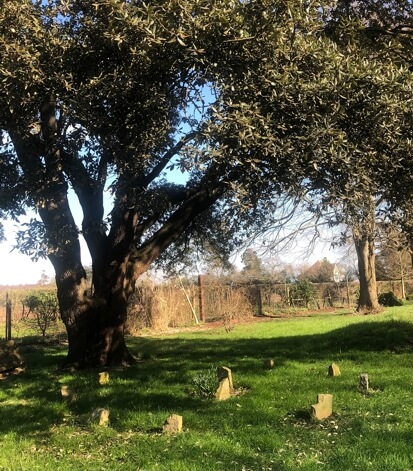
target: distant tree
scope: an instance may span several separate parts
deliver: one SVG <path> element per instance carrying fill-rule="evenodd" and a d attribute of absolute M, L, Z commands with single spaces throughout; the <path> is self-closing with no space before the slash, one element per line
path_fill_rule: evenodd
<path fill-rule="evenodd" d="M 352 105 L 342 113 L 341 122 L 348 122 L 344 127 L 349 144 L 349 148 L 353 147 L 355 160 L 353 166 L 365 165 L 366 169 L 374 168 L 373 173 L 365 172 L 362 180 L 355 178 L 351 184 L 347 180 L 341 192 L 345 206 L 344 219 L 351 229 L 357 255 L 360 286 L 359 310 L 376 310 L 379 306 L 376 283 L 376 273 L 377 213 L 382 214 L 387 211 L 394 215 L 403 213 L 400 207 L 409 208 L 402 216 L 402 220 L 409 226 L 412 219 L 409 215 L 411 205 L 413 200 L 410 181 L 411 167 L 406 161 L 411 162 L 411 131 L 412 105 L 404 106 L 403 102 L 412 92 L 411 73 L 413 69 L 413 3 L 408 0 L 371 0 L 363 1 L 339 0 L 330 12 L 327 28 L 335 42 L 347 50 L 352 47 L 354 53 L 363 56 L 365 60 L 374 61 L 378 60 L 385 68 L 394 67 L 407 79 L 399 89 L 392 84 L 386 91 L 381 91 L 381 96 L 387 94 L 400 103 L 386 116 L 390 104 L 384 105 L 387 111 L 383 114 L 377 106 L 376 95 L 373 87 L 369 93 L 358 95 L 356 108 Z M 351 34 L 343 33 L 350 22 L 356 27 Z M 368 156 L 364 163 L 358 159 L 361 154 Z M 381 164 L 377 167 L 371 165 L 374 159 Z M 377 201 L 386 202 L 384 207 Z"/>
<path fill-rule="evenodd" d="M 271 248 L 261 259 L 261 263 L 262 269 L 266 276 L 272 281 L 283 283 L 290 282 L 295 279 L 296 275 L 296 268 L 289 264 L 285 262 L 279 257 L 277 253 L 277 249 Z"/>
<path fill-rule="evenodd" d="M 216 277 L 224 277 L 230 275 L 235 272 L 235 268 L 233 264 L 227 259 L 217 255 L 209 254 L 203 260 L 202 265 L 206 274 L 212 275 Z"/>
<path fill-rule="evenodd" d="M 339 172 L 332 172 L 331 161 L 324 165 L 322 156 L 313 175 L 308 181 L 312 191 L 314 200 L 320 202 L 321 212 L 332 206 L 336 208 L 336 221 L 331 224 L 345 224 L 350 228 L 358 257 L 358 269 L 360 280 L 360 296 L 358 310 L 374 310 L 379 308 L 375 276 L 375 223 L 376 211 L 375 200 L 388 201 L 398 195 L 410 207 L 413 200 L 408 177 L 401 177 L 405 182 L 406 190 L 401 197 L 395 173 L 406 173 L 406 168 L 411 168 L 412 108 L 408 101 L 412 91 L 413 50 L 411 46 L 411 34 L 404 29 L 413 23 L 413 11 L 411 2 L 401 1 L 361 1 L 339 0 L 326 16 L 326 31 L 342 53 L 351 52 L 356 61 L 369 67 L 371 80 L 367 88 L 364 79 L 347 80 L 335 100 L 336 109 L 328 119 L 336 141 L 346 142 L 340 152 L 344 164 Z M 385 209 L 390 212 L 398 211 L 393 204 L 388 204 Z M 399 78 L 395 82 L 395 73 Z"/>
<path fill-rule="evenodd" d="M 252 249 L 246 249 L 243 253 L 241 259 L 244 266 L 242 272 L 246 275 L 252 277 L 257 277 L 262 275 L 264 271 L 263 268 L 263 264 L 256 251 Z"/>
<path fill-rule="evenodd" d="M 376 256 L 376 267 L 377 279 L 380 281 L 393 280 L 408 279 L 412 277 L 412 264 L 410 248 L 408 249 L 398 249 L 386 247 L 384 247 L 377 249 L 379 250 Z"/>
<path fill-rule="evenodd" d="M 292 283 L 296 281 L 298 277 L 296 268 L 291 265 L 288 264 L 280 271 L 279 276 L 279 281 L 283 282 L 284 283 Z"/>
<path fill-rule="evenodd" d="M 44 270 L 42 270 L 40 278 L 37 283 L 39 285 L 44 286 L 50 283 L 50 278 L 46 273 Z"/>
<path fill-rule="evenodd" d="M 301 277 L 310 281 L 314 283 L 331 282 L 333 280 L 334 270 L 335 265 L 333 263 L 329 262 L 327 258 L 323 258 L 323 259 L 316 262 L 311 266 L 302 272 L 300 276 Z"/>

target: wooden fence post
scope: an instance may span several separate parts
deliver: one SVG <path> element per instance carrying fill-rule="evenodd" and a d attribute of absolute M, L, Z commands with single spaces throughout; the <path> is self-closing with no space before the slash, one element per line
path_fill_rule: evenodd
<path fill-rule="evenodd" d="M 263 314 L 263 309 L 262 296 L 261 289 L 258 285 L 257 290 L 257 300 L 258 316 L 262 316 Z"/>
<path fill-rule="evenodd" d="M 199 302 L 200 318 L 201 322 L 205 322 L 205 307 L 204 290 L 204 286 L 203 282 L 204 280 L 204 276 L 200 274 L 198 276 L 199 300 Z"/>
<path fill-rule="evenodd" d="M 12 314 L 12 308 L 8 293 L 6 293 L 6 327 L 5 335 L 6 341 L 11 340 L 11 334 Z"/>
<path fill-rule="evenodd" d="M 350 292 L 348 276 L 347 274 L 346 279 L 346 286 L 347 302 L 347 306 L 350 307 Z"/>

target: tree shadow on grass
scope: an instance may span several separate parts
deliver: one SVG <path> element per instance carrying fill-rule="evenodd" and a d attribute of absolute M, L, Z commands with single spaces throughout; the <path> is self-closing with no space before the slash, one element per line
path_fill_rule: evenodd
<path fill-rule="evenodd" d="M 165 338 L 161 339 L 147 338 L 131 339 L 132 350 L 149 353 L 157 361 L 156 372 L 160 372 L 165 368 L 172 372 L 175 368 L 180 372 L 183 365 L 190 360 L 192 364 L 199 362 L 200 365 L 229 363 L 246 359 L 258 359 L 275 358 L 280 362 L 291 360 L 305 362 L 325 358 L 330 359 L 331 355 L 339 353 L 352 355 L 356 352 L 373 352 L 390 351 L 394 353 L 413 352 L 413 324 L 400 321 L 386 321 L 384 322 L 370 322 L 354 324 L 322 334 L 266 338 L 231 338 L 231 334 L 218 339 L 207 339 L 203 337 L 197 339 Z M 174 361 L 164 363 L 170 359 Z M 258 367 L 262 369 L 261 362 Z"/>
<path fill-rule="evenodd" d="M 0 383 L 0 405 L 4 419 L 0 421 L 0 435 L 12 431 L 21 435 L 47 433 L 56 424 L 61 423 L 66 413 L 78 415 L 88 413 L 95 407 L 108 407 L 114 412 L 115 422 L 125 412 L 137 410 L 166 414 L 175 411 L 194 412 L 208 416 L 227 406 L 192 396 L 187 389 L 195 373 L 220 365 L 234 367 L 237 372 L 252 375 L 263 375 L 267 373 L 262 364 L 264 358 L 275 358 L 278 366 L 284 362 L 293 361 L 300 363 L 309 363 L 322 360 L 327 362 L 340 351 L 341 358 L 357 356 L 357 352 L 378 352 L 390 351 L 396 353 L 412 352 L 413 348 L 413 325 L 406 322 L 396 321 L 356 323 L 324 334 L 315 335 L 265 338 L 237 338 L 229 336 L 216 339 L 202 337 L 198 339 L 166 338 L 148 338 L 130 339 L 132 353 L 139 353 L 149 359 L 127 368 L 110 370 L 110 384 L 104 387 L 98 386 L 98 370 L 73 373 L 67 384 L 75 389 L 79 399 L 70 404 L 63 402 L 60 393 L 61 379 L 56 363 L 64 357 L 64 352 L 56 348 L 27 353 L 27 372 Z M 122 419 L 117 421 L 121 428 Z"/>

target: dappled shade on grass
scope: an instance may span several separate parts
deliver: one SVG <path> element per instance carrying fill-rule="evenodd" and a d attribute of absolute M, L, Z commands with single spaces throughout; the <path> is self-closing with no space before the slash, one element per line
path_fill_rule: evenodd
<path fill-rule="evenodd" d="M 223 329 L 190 333 L 128 339 L 132 350 L 138 358 L 146 358 L 133 366 L 111 370 L 109 384 L 99 385 L 99 370 L 69 372 L 60 370 L 57 363 L 64 358 L 64 351 L 58 346 L 26 349 L 27 368 L 24 374 L 9 378 L 0 384 L 0 406 L 7 416 L 0 424 L 0 443 L 17 450 L 13 458 L 6 452 L 0 452 L 0 469 L 7 469 L 5 460 L 16 459 L 14 469 L 56 469 L 57 462 L 61 471 L 77 469 L 93 470 L 114 468 L 122 470 L 153 469 L 182 471 L 260 469 L 288 471 L 297 469 L 316 470 L 322 461 L 325 469 L 337 471 L 357 468 L 371 462 L 374 469 L 406 470 L 411 459 L 409 444 L 413 439 L 411 428 L 413 404 L 411 392 L 411 359 L 413 328 L 407 308 L 400 316 L 394 311 L 372 317 L 353 316 L 270 321 L 237 327 L 229 333 Z M 190 395 L 193 376 L 220 364 L 232 368 L 235 389 L 240 387 L 244 393 L 221 403 Z M 307 412 L 319 393 L 334 394 L 333 416 L 319 424 L 312 423 Z M 162 424 L 172 412 L 184 417 L 184 431 L 179 437 L 168 438 L 162 435 Z M 89 425 L 88 416 L 97 406 L 110 409 L 110 426 L 103 430 Z M 373 388 L 369 394 L 362 394 L 358 387 L 358 375 L 367 370 Z M 63 383 L 76 391 L 76 401 L 62 401 L 59 391 Z M 336 378 L 329 377 L 326 370 L 333 360 L 339 364 L 342 374 Z M 262 361 L 267 358 L 273 358 L 276 366 L 271 370 L 265 369 Z"/>

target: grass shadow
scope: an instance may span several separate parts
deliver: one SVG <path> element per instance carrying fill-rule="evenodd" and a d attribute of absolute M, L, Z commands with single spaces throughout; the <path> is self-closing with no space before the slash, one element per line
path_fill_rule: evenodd
<path fill-rule="evenodd" d="M 0 382 L 0 406 L 2 410 L 2 419 L 0 423 L 0 434 L 18 430 L 22 435 L 29 435 L 35 433 L 39 435 L 47 435 L 50 426 L 61 421 L 65 411 L 65 405 L 60 401 L 59 370 L 59 363 L 64 359 L 64 353 L 59 346 L 50 347 L 43 345 L 20 348 L 25 362 L 23 372 L 18 375 L 11 375 Z"/>
<path fill-rule="evenodd" d="M 387 321 L 359 323 L 350 325 L 321 334 L 263 338 L 234 338 L 230 334 L 225 337 L 212 339 L 203 337 L 187 339 L 177 338 L 148 338 L 130 339 L 131 351 L 150 352 L 156 362 L 156 370 L 159 375 L 166 371 L 180 375 L 185 374 L 184 364 L 189 361 L 193 365 L 199 363 L 200 368 L 207 364 L 219 364 L 252 359 L 261 360 L 253 367 L 261 371 L 262 367 L 261 359 L 276 358 L 277 366 L 288 360 L 306 362 L 323 358 L 329 358 L 332 354 L 353 355 L 357 352 L 373 352 L 390 351 L 394 353 L 413 352 L 413 324 L 407 322 L 391 320 Z M 172 357 L 176 360 L 172 363 L 164 363 Z"/>
<path fill-rule="evenodd" d="M 277 367 L 288 361 L 307 363 L 321 360 L 329 362 L 334 354 L 340 353 L 342 358 L 357 356 L 358 352 L 383 352 L 404 353 L 413 351 L 413 324 L 401 321 L 379 321 L 353 324 L 321 334 L 263 338 L 236 338 L 230 334 L 219 338 L 210 338 L 203 336 L 196 338 L 141 338 L 129 339 L 132 353 L 143 355 L 151 358 L 130 367 L 110 371 L 110 384 L 101 388 L 98 383 L 97 371 L 87 371 L 65 376 L 64 382 L 79 392 L 79 399 L 71 403 L 63 403 L 60 393 L 63 375 L 58 369 L 58 363 L 64 359 L 64 351 L 58 347 L 32 350 L 26 352 L 27 369 L 25 373 L 0 383 L 0 405 L 6 420 L 0 421 L 0 435 L 12 431 L 24 435 L 41 431 L 45 435 L 54 424 L 60 424 L 66 414 L 85 414 L 97 407 L 108 406 L 118 418 L 129 411 L 142 410 L 156 414 L 177 411 L 215 414 L 217 409 L 216 403 L 189 396 L 188 387 L 194 374 L 215 365 L 224 365 L 235 368 L 237 373 L 260 376 L 273 374 L 272 370 L 264 370 L 262 362 L 264 358 L 275 358 Z M 149 431 L 153 425 L 142 425 Z"/>

